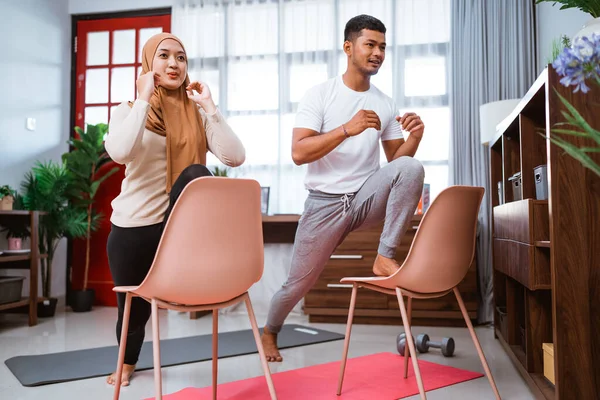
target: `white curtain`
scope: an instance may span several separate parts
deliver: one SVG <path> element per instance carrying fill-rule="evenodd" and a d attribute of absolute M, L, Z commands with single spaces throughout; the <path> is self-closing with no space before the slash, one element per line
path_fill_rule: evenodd
<path fill-rule="evenodd" d="M 414 111 L 420 114 L 426 125 L 426 132 L 416 157 L 424 163 L 432 198 L 447 185 L 450 126 L 449 92 L 450 64 L 450 0 L 181 0 L 173 7 L 172 30 L 186 45 L 190 66 L 190 78 L 203 80 L 207 82 L 219 107 L 243 142 L 247 152 L 246 164 L 229 172 L 232 176 L 256 179 L 261 185 L 270 187 L 269 213 L 301 213 L 307 193 L 303 185 L 305 166 L 294 166 L 291 157 L 291 141 L 293 124 L 298 102 L 308 88 L 343 73 L 346 68 L 346 57 L 342 50 L 344 26 L 349 19 L 363 13 L 379 18 L 386 25 L 386 59 L 379 73 L 372 78 L 372 83 L 395 100 L 401 112 Z M 286 245 L 267 246 L 265 253 L 265 274 L 253 298 L 256 308 L 265 312 L 270 298 L 287 276 L 291 247 Z M 207 160 L 209 167 L 219 164 L 213 156 Z M 381 162 L 386 162 L 382 151 Z M 270 266 L 270 260 L 279 264 Z"/>

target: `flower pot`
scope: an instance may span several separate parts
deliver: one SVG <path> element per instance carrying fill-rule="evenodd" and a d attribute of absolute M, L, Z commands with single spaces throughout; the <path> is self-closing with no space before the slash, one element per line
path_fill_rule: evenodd
<path fill-rule="evenodd" d="M 9 237 L 8 240 L 8 250 L 21 250 L 22 248 L 22 239 L 20 238 Z"/>
<path fill-rule="evenodd" d="M 4 210 L 4 211 L 13 209 L 13 205 L 14 199 L 12 196 L 8 195 L 9 196 L 5 196 L 0 199 L 0 210 Z"/>
<path fill-rule="evenodd" d="M 37 316 L 40 318 L 46 318 L 53 317 L 55 313 L 57 304 L 57 298 L 51 298 L 37 304 Z"/>
<path fill-rule="evenodd" d="M 575 43 L 583 37 L 587 37 L 591 39 L 593 33 L 600 36 L 600 17 L 591 20 L 587 22 L 579 32 L 575 35 L 573 39 L 573 43 Z"/>
<path fill-rule="evenodd" d="M 74 312 L 87 312 L 91 310 L 95 299 L 95 293 L 93 289 L 89 289 L 85 290 L 79 290 L 71 292 L 70 306 Z"/>

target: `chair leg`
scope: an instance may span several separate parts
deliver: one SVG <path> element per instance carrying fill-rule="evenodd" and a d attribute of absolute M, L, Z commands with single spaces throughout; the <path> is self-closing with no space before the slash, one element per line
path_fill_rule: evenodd
<path fill-rule="evenodd" d="M 117 367 L 116 374 L 116 378 L 114 395 L 113 399 L 118 400 L 120 395 L 121 381 L 122 374 L 124 361 L 125 352 L 127 341 L 127 335 L 129 322 L 132 297 L 131 293 L 126 293 L 126 298 L 124 308 L 124 313 L 123 317 L 121 333 Z"/>
<path fill-rule="evenodd" d="M 404 363 L 404 378 L 406 379 L 408 376 L 408 368 L 409 352 L 409 348 L 406 344 L 405 346 Z M 407 316 L 410 326 L 412 326 L 412 298 L 408 296 L 407 311 Z M 406 339 L 406 333 L 405 335 L 405 341 Z"/>
<path fill-rule="evenodd" d="M 213 321 L 212 344 L 213 351 L 212 356 L 212 386 L 213 400 L 217 400 L 217 387 L 218 365 L 218 309 L 213 309 Z"/>
<path fill-rule="evenodd" d="M 500 400 L 501 398 L 490 370 L 476 333 L 473 327 L 468 314 L 461 296 L 458 289 L 455 287 L 453 290 L 466 323 L 479 356 L 493 391 L 496 397 L 496 399 Z"/>
<path fill-rule="evenodd" d="M 245 302 L 253 332 L 258 351 L 265 376 L 269 390 L 270 395 L 272 400 L 277 400 L 277 396 L 271 375 L 270 370 L 262 344 L 258 327 L 252 305 L 248 293 L 245 293 Z"/>
<path fill-rule="evenodd" d="M 350 341 L 351 332 L 353 320 L 353 313 L 354 313 L 357 294 L 358 284 L 354 282 L 353 286 L 350 303 L 347 324 L 345 338 L 343 353 L 338 383 L 337 396 L 341 395 L 342 388 L 346 364 Z"/>
<path fill-rule="evenodd" d="M 160 339 L 158 317 L 158 304 L 155 299 L 152 299 L 151 306 L 151 313 L 153 333 L 153 349 L 154 371 L 155 388 L 156 394 L 155 400 L 162 400 L 162 379 L 161 372 L 160 349 Z"/>
<path fill-rule="evenodd" d="M 397 297 L 406 335 L 406 341 L 410 351 L 410 355 L 412 360 L 413 367 L 419 390 L 420 395 L 422 400 L 426 400 L 426 396 L 420 372 L 416 355 L 416 350 L 411 331 L 411 328 L 404 302 L 403 296 L 401 291 L 397 286 L 396 291 Z"/>

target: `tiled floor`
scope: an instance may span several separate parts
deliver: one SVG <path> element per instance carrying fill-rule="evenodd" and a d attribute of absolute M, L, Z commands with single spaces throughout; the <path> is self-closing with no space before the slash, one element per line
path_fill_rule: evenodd
<path fill-rule="evenodd" d="M 42 320 L 38 326 L 29 328 L 25 316 L 15 315 L 0 315 L 0 357 L 2 361 L 17 355 L 38 354 L 89 348 L 116 344 L 114 336 L 116 308 L 97 308 L 89 313 L 79 314 L 60 312 L 53 318 Z M 91 400 L 112 398 L 112 388 L 106 384 L 104 378 L 97 378 L 31 388 L 22 386 L 3 363 L 0 367 L 0 398 L 13 400 L 80 399 Z M 477 332 L 503 399 L 525 400 L 534 398 L 498 342 L 494 339 L 492 330 L 488 327 L 478 327 Z M 432 337 L 452 336 L 456 342 L 456 355 L 451 358 L 445 358 L 435 351 L 419 357 L 434 362 L 470 370 L 484 372 L 466 328 L 423 328 L 415 327 L 413 332 L 425 331 Z M 394 326 L 354 325 L 349 356 L 353 357 L 380 352 L 395 352 L 395 339 L 402 328 Z M 326 343 L 283 350 L 284 362 L 280 364 L 271 364 L 271 372 L 277 372 L 340 360 L 343 341 Z M 211 361 L 163 368 L 163 393 L 172 393 L 186 387 L 202 387 L 211 385 Z M 190 321 L 186 314 L 161 311 L 160 328 L 162 339 L 211 333 L 211 316 Z M 459 400 L 494 398 L 488 382 L 485 377 L 427 393 L 428 399 Z M 219 360 L 219 384 L 261 375 L 261 368 L 257 354 Z M 131 386 L 122 390 L 121 399 L 141 399 L 154 396 L 153 370 L 136 373 Z M 251 326 L 245 314 L 228 314 L 220 317 L 220 331 L 247 329 Z M 309 324 L 305 316 L 291 316 L 287 322 L 308 325 L 337 332 L 344 333 L 345 325 L 331 324 Z M 258 315 L 259 324 L 264 323 L 265 317 Z M 145 338 L 151 338 L 150 323 Z"/>

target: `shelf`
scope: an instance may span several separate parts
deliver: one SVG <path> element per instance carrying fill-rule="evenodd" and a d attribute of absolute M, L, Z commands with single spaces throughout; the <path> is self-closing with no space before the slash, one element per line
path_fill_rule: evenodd
<path fill-rule="evenodd" d="M 21 261 L 30 260 L 30 253 L 22 255 L 3 255 L 5 254 L 0 255 L 0 263 L 6 262 L 10 262 Z"/>
<path fill-rule="evenodd" d="M 550 241 L 536 241 L 535 244 L 536 247 L 547 248 L 551 248 L 551 246 Z"/>
<path fill-rule="evenodd" d="M 31 259 L 31 253 L 26 253 L 28 254 L 18 255 L 6 255 L 4 254 L 0 255 L 0 263 L 13 262 L 22 261 L 26 261 Z M 40 259 L 44 259 L 48 257 L 44 254 L 39 256 Z"/>
<path fill-rule="evenodd" d="M 8 303 L 4 304 L 0 304 L 0 311 L 2 311 L 21 307 L 28 306 L 29 304 L 29 298 L 27 297 L 23 297 L 22 299 L 16 302 Z M 37 299 L 37 303 L 41 303 L 46 300 L 48 299 L 43 297 L 38 297 Z"/>
<path fill-rule="evenodd" d="M 28 305 L 29 303 L 29 299 L 27 298 L 22 298 L 22 299 L 16 302 L 8 303 L 4 304 L 0 304 L 0 311 L 16 308 Z"/>
<path fill-rule="evenodd" d="M 553 385 L 548 382 L 542 374 L 536 373 L 529 373 L 526 369 L 519 357 L 524 357 L 525 356 L 520 346 L 512 346 L 507 343 L 498 328 L 495 328 L 496 335 L 500 343 L 517 369 L 533 391 L 536 398 L 544 398 L 548 400 L 555 400 L 555 390 Z M 522 355 L 513 353 L 513 350 L 521 351 Z"/>
<path fill-rule="evenodd" d="M 0 210 L 0 215 L 30 215 L 35 211 L 22 210 Z M 44 212 L 38 211 L 38 214 L 41 215 L 45 215 L 48 213 Z"/>

